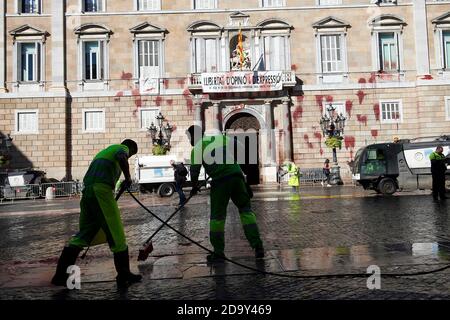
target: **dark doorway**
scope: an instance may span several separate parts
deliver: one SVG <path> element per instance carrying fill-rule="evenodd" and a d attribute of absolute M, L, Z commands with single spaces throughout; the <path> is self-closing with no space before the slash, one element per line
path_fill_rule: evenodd
<path fill-rule="evenodd" d="M 240 163 L 242 170 L 247 177 L 248 184 L 255 185 L 260 184 L 259 157 L 259 134 L 258 134 L 260 127 L 258 120 L 253 116 L 247 113 L 238 113 L 230 118 L 230 119 L 227 123 L 225 128 L 227 135 L 235 141 L 239 141 L 241 146 L 245 148 L 245 162 L 242 156 Z M 237 151 L 237 146 L 235 150 Z"/>

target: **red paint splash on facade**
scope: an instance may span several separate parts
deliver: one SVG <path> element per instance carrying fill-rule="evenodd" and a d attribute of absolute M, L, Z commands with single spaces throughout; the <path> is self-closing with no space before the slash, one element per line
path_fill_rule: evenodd
<path fill-rule="evenodd" d="M 347 100 L 345 104 L 345 106 L 346 112 L 349 118 L 351 117 L 351 114 L 353 106 L 353 102 L 349 100 Z"/>
<path fill-rule="evenodd" d="M 292 64 L 291 66 L 291 70 L 293 71 L 297 71 L 298 68 L 296 64 Z"/>
<path fill-rule="evenodd" d="M 192 97 L 190 91 L 187 89 L 186 88 L 183 92 L 183 97 L 184 97 L 186 101 L 186 105 L 188 110 L 188 112 L 190 115 L 193 111 L 193 106 L 194 106 Z"/>
<path fill-rule="evenodd" d="M 372 137 L 376 138 L 377 136 L 378 138 L 378 130 L 374 129 L 372 129 L 371 132 Z"/>
<path fill-rule="evenodd" d="M 169 87 L 169 79 L 164 79 L 163 82 L 163 84 L 166 91 Z"/>
<path fill-rule="evenodd" d="M 377 77 L 376 73 L 371 73 L 371 75 L 368 81 L 370 83 L 375 83 L 376 81 L 376 77 Z"/>
<path fill-rule="evenodd" d="M 320 141 L 321 141 L 322 137 L 322 134 L 319 132 L 314 132 L 314 137 Z"/>
<path fill-rule="evenodd" d="M 324 151 L 321 147 L 320 149 L 320 155 L 322 156 L 324 153 Z"/>
<path fill-rule="evenodd" d="M 361 77 L 358 81 L 359 84 L 365 84 L 366 83 L 366 79 L 362 78 Z"/>
<path fill-rule="evenodd" d="M 302 117 L 303 111 L 303 107 L 301 106 L 299 106 L 295 108 L 293 115 L 293 118 L 296 122 L 297 121 Z"/>
<path fill-rule="evenodd" d="M 179 79 L 178 81 L 177 79 L 177 84 L 181 87 L 183 88 L 185 84 L 186 80 L 184 79 Z"/>
<path fill-rule="evenodd" d="M 304 99 L 304 96 L 296 96 L 296 99 L 298 103 L 303 103 Z"/>
<path fill-rule="evenodd" d="M 134 76 L 130 73 L 126 73 L 123 71 L 122 70 L 121 79 L 122 80 L 131 80 L 133 77 Z"/>
<path fill-rule="evenodd" d="M 426 75 L 420 79 L 424 80 L 431 80 L 434 78 L 430 75 Z"/>
<path fill-rule="evenodd" d="M 353 149 L 355 146 L 355 137 L 353 136 L 345 136 L 344 139 L 344 145 L 347 151 L 350 147 L 351 148 Z"/>
<path fill-rule="evenodd" d="M 274 120 L 274 127 L 277 128 L 278 128 L 279 123 L 278 120 Z"/>
<path fill-rule="evenodd" d="M 375 117 L 376 121 L 379 121 L 380 119 L 380 111 L 379 104 L 377 103 L 373 105 L 373 110 Z"/>
<path fill-rule="evenodd" d="M 120 92 L 117 92 L 115 96 L 114 101 L 120 101 L 120 98 L 124 96 L 124 92 L 122 91 L 118 91 Z"/>
<path fill-rule="evenodd" d="M 359 90 L 356 95 L 357 95 L 359 102 L 360 106 L 362 104 L 366 95 L 362 90 Z"/>
<path fill-rule="evenodd" d="M 305 134 L 304 137 L 305 140 L 308 145 L 308 148 L 312 149 L 314 148 L 312 143 L 309 141 L 309 137 L 308 134 Z"/>
<path fill-rule="evenodd" d="M 329 103 L 333 102 L 334 98 L 333 100 L 333 96 L 327 95 L 329 96 L 326 96 L 325 100 L 327 101 L 325 102 L 331 102 Z"/>
<path fill-rule="evenodd" d="M 323 100 L 324 96 L 322 95 L 317 95 L 315 96 L 316 102 L 316 103 L 319 107 L 323 108 Z"/>
<path fill-rule="evenodd" d="M 157 96 L 155 100 L 155 102 L 156 106 L 160 107 L 163 99 L 162 98 L 161 96 Z"/>
<path fill-rule="evenodd" d="M 166 102 L 168 105 L 172 106 L 173 104 L 173 99 L 167 99 Z"/>
<path fill-rule="evenodd" d="M 366 127 L 367 125 L 367 116 L 362 115 L 358 114 L 357 117 L 357 121 L 364 124 Z"/>

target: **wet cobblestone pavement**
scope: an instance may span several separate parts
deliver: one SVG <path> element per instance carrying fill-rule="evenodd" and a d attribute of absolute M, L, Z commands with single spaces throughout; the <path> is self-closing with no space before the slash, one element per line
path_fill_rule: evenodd
<path fill-rule="evenodd" d="M 206 264 L 206 252 L 165 227 L 153 240 L 155 250 L 145 262 L 136 262 L 137 251 L 144 240 L 159 226 L 159 222 L 127 196 L 120 200 L 121 208 L 132 261 L 132 269 L 144 275 L 144 281 L 131 287 L 125 292 L 118 291 L 114 281 L 115 273 L 111 254 L 106 245 L 91 248 L 85 260 L 77 260 L 82 272 L 82 289 L 73 291 L 52 287 L 49 283 L 62 247 L 78 226 L 78 198 L 47 202 L 42 200 L 0 205 L 0 299 L 11 299 L 250 299 L 450 299 L 450 269 L 436 273 L 398 278 L 382 277 L 380 290 L 368 290 L 366 284 L 367 278 L 316 278 L 300 279 L 263 275 L 229 263 L 212 266 Z M 352 187 L 302 188 L 300 195 L 273 188 L 261 188 L 256 190 L 253 202 L 266 251 L 264 261 L 256 261 L 243 233 L 237 210 L 233 205 L 229 205 L 226 227 L 226 255 L 233 260 L 263 271 L 297 275 L 316 275 L 346 273 L 366 273 L 368 265 L 379 265 L 382 273 L 407 273 L 436 269 L 450 263 L 449 204 L 433 202 L 432 198 L 424 192 L 383 197 Z M 185 209 L 170 222 L 173 227 L 209 248 L 208 229 L 209 212 L 208 195 L 202 194 L 191 201 Z M 175 210 L 176 198 L 163 199 L 147 194 L 140 196 L 140 200 L 164 220 Z"/>

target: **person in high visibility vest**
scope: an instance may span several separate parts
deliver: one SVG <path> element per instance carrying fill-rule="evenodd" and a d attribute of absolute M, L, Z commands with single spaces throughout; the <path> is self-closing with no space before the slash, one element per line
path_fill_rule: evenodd
<path fill-rule="evenodd" d="M 112 145 L 99 152 L 92 161 L 83 179 L 84 187 L 80 204 L 79 232 L 71 238 L 68 244 L 63 250 L 58 261 L 56 272 L 51 282 L 58 286 L 65 286 L 68 278 L 67 267 L 74 265 L 79 254 L 83 248 L 107 242 L 114 255 L 114 262 L 117 273 L 116 282 L 119 287 L 127 286 L 142 279 L 142 275 L 134 275 L 130 270 L 128 248 L 119 209 L 114 196 L 114 188 L 123 171 L 125 188 L 131 186 L 131 180 L 128 159 L 137 153 L 138 149 L 137 145 L 133 140 L 127 139 L 120 144 Z"/>
<path fill-rule="evenodd" d="M 186 132 L 193 148 L 191 154 L 191 162 L 190 173 L 193 186 L 191 196 L 198 192 L 197 182 L 202 164 L 208 176 L 211 177 L 211 190 L 210 194 L 211 204 L 210 229 L 210 241 L 214 249 L 214 253 L 207 256 L 207 262 L 222 262 L 225 256 L 224 253 L 225 242 L 224 237 L 225 221 L 227 213 L 227 208 L 230 198 L 238 208 L 241 222 L 246 237 L 254 251 L 257 259 L 264 257 L 264 250 L 256 220 L 256 216 L 252 209 L 250 200 L 252 195 L 251 189 L 246 182 L 242 171 L 233 154 L 229 138 L 225 135 L 203 136 L 203 131 L 200 126 L 192 125 Z"/>
<path fill-rule="evenodd" d="M 443 146 L 438 146 L 435 151 L 430 154 L 429 158 L 431 162 L 432 184 L 432 194 L 434 200 L 438 200 L 438 195 L 442 201 L 443 200 L 447 199 L 445 192 L 445 176 L 447 168 L 446 162 L 447 162 L 446 158 L 443 153 Z"/>
<path fill-rule="evenodd" d="M 287 165 L 287 169 L 289 176 L 288 185 L 292 187 L 292 191 L 294 192 L 298 192 L 299 184 L 300 171 L 298 167 L 292 162 L 288 162 Z"/>

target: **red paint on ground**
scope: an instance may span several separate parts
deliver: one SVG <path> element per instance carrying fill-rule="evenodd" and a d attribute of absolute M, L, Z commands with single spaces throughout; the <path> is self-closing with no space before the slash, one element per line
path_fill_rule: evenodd
<path fill-rule="evenodd" d="M 379 121 L 380 119 L 380 111 L 379 104 L 377 103 L 373 105 L 373 110 L 375 117 L 376 121 Z"/>
<path fill-rule="evenodd" d="M 365 125 L 367 125 L 367 116 L 362 115 L 358 114 L 357 117 L 357 121 L 364 124 Z"/>
<path fill-rule="evenodd" d="M 353 136 L 345 136 L 344 139 L 344 145 L 347 150 L 350 148 L 354 148 L 355 146 L 355 137 Z"/>
<path fill-rule="evenodd" d="M 359 100 L 359 101 L 360 106 L 363 102 L 366 95 L 363 91 L 359 90 L 356 95 L 357 95 L 357 96 Z"/>

